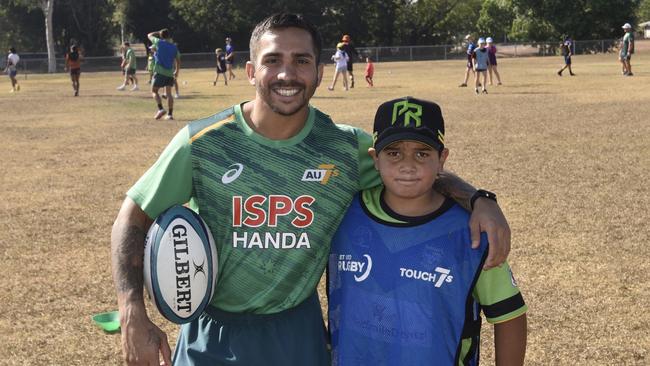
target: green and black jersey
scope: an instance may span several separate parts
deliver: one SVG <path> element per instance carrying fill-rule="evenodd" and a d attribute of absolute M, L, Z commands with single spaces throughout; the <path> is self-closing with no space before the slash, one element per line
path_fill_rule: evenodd
<path fill-rule="evenodd" d="M 295 136 L 286 140 L 270 140 L 254 132 L 244 121 L 240 104 L 210 117 L 190 123 L 176 135 L 156 162 L 129 191 L 129 195 L 152 219 L 174 204 L 188 204 L 200 214 L 212 231 L 216 244 L 219 258 L 218 281 L 212 305 L 229 312 L 274 313 L 296 306 L 312 294 L 321 276 L 328 257 L 331 239 L 355 193 L 379 184 L 379 177 L 367 152 L 372 143 L 371 137 L 360 129 L 333 123 L 328 116 L 311 107 L 304 128 Z"/>

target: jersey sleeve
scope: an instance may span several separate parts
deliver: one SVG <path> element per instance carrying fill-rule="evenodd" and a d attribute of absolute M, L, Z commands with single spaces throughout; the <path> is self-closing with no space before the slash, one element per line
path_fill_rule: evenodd
<path fill-rule="evenodd" d="M 181 129 L 168 145 L 157 160 L 126 194 L 151 218 L 155 218 L 166 209 L 176 204 L 184 204 L 190 200 L 192 192 L 191 146 L 189 139 L 189 131 L 187 127 Z"/>
<path fill-rule="evenodd" d="M 372 136 L 360 129 L 355 129 L 357 135 L 359 151 L 358 150 L 359 164 L 359 190 L 363 190 L 377 186 L 381 184 L 381 180 L 378 171 L 374 167 L 374 162 L 368 153 L 368 149 L 373 146 Z"/>
<path fill-rule="evenodd" d="M 510 267 L 507 262 L 501 266 L 486 271 L 482 271 L 473 291 L 474 298 L 480 303 L 484 313 L 488 322 L 494 324 L 504 322 L 515 318 L 525 313 L 528 309 L 518 288 Z"/>

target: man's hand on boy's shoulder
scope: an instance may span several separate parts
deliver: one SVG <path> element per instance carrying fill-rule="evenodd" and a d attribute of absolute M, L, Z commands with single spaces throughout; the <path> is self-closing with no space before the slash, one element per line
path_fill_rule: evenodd
<path fill-rule="evenodd" d="M 489 244 L 489 251 L 483 269 L 487 270 L 501 265 L 506 259 L 510 251 L 511 245 L 511 232 L 507 221 L 502 211 L 496 201 L 485 198 L 478 198 L 474 204 L 474 209 L 471 216 L 469 224 L 471 232 L 472 244 L 472 248 L 477 248 L 480 244 L 480 232 L 486 232 Z"/>

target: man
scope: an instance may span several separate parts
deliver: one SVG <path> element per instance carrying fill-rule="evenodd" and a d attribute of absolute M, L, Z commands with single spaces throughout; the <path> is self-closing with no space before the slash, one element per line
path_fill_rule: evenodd
<path fill-rule="evenodd" d="M 127 84 L 129 84 L 129 80 L 134 86 L 129 90 L 134 91 L 139 90 L 138 85 L 137 76 L 136 78 L 137 62 L 135 53 L 130 46 L 130 42 L 124 42 L 123 46 L 125 51 L 123 60 L 120 66 L 124 73 L 124 80 L 122 85 L 116 88 L 121 91 L 125 89 Z"/>
<path fill-rule="evenodd" d="M 201 215 L 211 229 L 219 252 L 219 278 L 216 292 L 205 313 L 195 321 L 182 326 L 173 361 L 179 365 L 330 365 L 330 360 L 316 287 L 328 257 L 330 239 L 357 190 L 379 184 L 379 178 L 366 151 L 372 144 L 372 138 L 360 129 L 334 124 L 327 115 L 308 105 L 322 78 L 324 66 L 319 63 L 322 41 L 319 32 L 303 17 L 292 14 L 275 14 L 260 22 L 252 32 L 250 44 L 250 61 L 246 65 L 247 78 L 257 91 L 254 100 L 236 105 L 212 116 L 189 124 L 179 132 L 152 167 L 129 191 L 113 226 L 112 235 L 112 265 L 121 318 L 123 354 L 128 365 L 158 364 L 160 353 L 166 365 L 170 363 L 171 353 L 166 336 L 146 315 L 143 297 L 142 263 L 145 232 L 154 217 L 173 204 L 186 202 Z M 509 249 L 510 231 L 496 202 L 455 177 L 443 174 L 440 190 L 470 205 L 470 196 L 474 199 L 472 245 L 479 245 L 480 230 L 487 230 L 491 245 L 488 267 L 504 261 Z"/>
<path fill-rule="evenodd" d="M 631 57 L 634 52 L 634 33 L 632 27 L 629 23 L 625 23 L 622 27 L 625 33 L 622 42 L 622 46 L 620 52 L 620 61 L 622 65 L 622 72 L 624 76 L 633 76 L 631 65 Z"/>
<path fill-rule="evenodd" d="M 465 40 L 468 44 L 466 53 L 467 57 L 466 69 L 464 78 L 463 82 L 458 87 L 467 87 L 467 83 L 469 78 L 470 70 L 473 74 L 474 70 L 473 65 L 474 50 L 476 46 L 473 41 L 474 40 L 470 33 L 465 36 Z"/>
<path fill-rule="evenodd" d="M 355 59 L 359 58 L 359 54 L 355 48 L 355 47 L 351 45 L 351 37 L 347 34 L 342 36 L 342 41 L 343 45 L 342 50 L 348 55 L 349 59 L 347 63 L 347 71 L 349 75 L 350 81 L 350 88 L 354 88 L 353 64 Z"/>
<path fill-rule="evenodd" d="M 235 78 L 235 75 L 232 69 L 233 66 L 235 61 L 234 49 L 230 36 L 225 39 L 226 44 L 225 48 L 226 56 L 226 66 L 228 74 L 228 78 L 231 80 Z"/>
<path fill-rule="evenodd" d="M 6 66 L 4 70 L 8 75 L 11 81 L 12 87 L 11 92 L 20 91 L 20 85 L 19 85 L 16 77 L 17 73 L 17 65 L 20 59 L 14 47 L 10 47 L 6 62 Z"/>
<path fill-rule="evenodd" d="M 173 120 L 173 111 L 174 99 L 171 93 L 171 89 L 178 75 L 180 68 L 180 54 L 177 47 L 170 39 L 171 35 L 168 29 L 162 29 L 161 31 L 148 33 L 148 38 L 152 43 L 152 47 L 156 50 L 154 56 L 155 61 L 152 88 L 153 97 L 157 104 L 158 110 L 154 117 L 157 120 L 163 117 L 166 112 L 162 105 L 162 101 L 159 92 L 159 88 L 165 88 L 165 93 L 167 97 L 168 110 L 165 119 L 169 120 Z"/>

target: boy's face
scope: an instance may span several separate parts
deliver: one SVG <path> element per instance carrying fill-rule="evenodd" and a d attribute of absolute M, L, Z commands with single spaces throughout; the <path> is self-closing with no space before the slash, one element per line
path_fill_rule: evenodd
<path fill-rule="evenodd" d="M 444 163 L 448 155 L 448 149 L 444 149 L 440 154 L 432 147 L 421 142 L 402 140 L 387 146 L 378 153 L 374 148 L 370 148 L 369 153 L 375 162 L 375 167 L 379 172 L 386 189 L 386 194 L 403 199 L 411 199 L 423 196 L 430 195 L 433 188 L 433 184 L 439 172 L 443 170 Z"/>
<path fill-rule="evenodd" d="M 256 48 L 255 59 L 245 65 L 250 84 L 255 85 L 258 97 L 275 112 L 285 116 L 290 116 L 308 107 L 309 100 L 313 95 L 321 80 L 323 67 L 316 58 L 311 34 L 300 28 L 284 28 L 272 30 L 262 35 Z"/>

